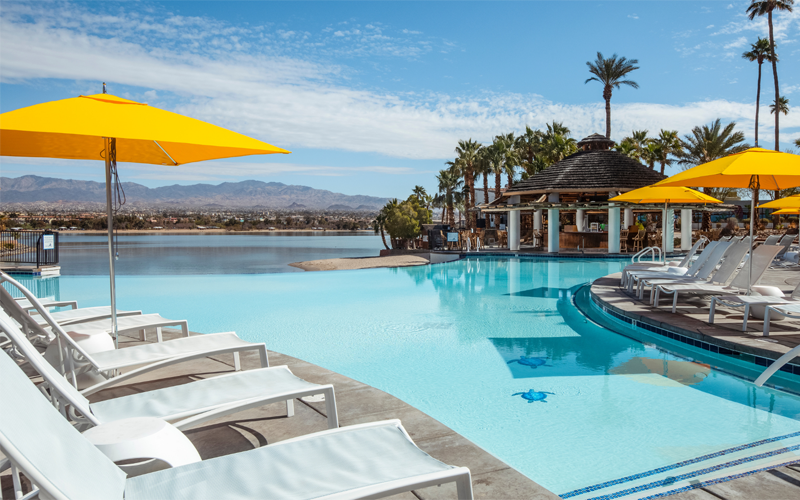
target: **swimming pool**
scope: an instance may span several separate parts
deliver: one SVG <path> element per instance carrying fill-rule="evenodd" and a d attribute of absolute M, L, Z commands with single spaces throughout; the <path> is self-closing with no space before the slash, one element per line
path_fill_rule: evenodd
<path fill-rule="evenodd" d="M 310 361 L 389 392 L 444 423 L 552 491 L 562 493 L 748 443 L 800 431 L 800 398 L 785 392 L 755 386 L 740 377 L 687 360 L 686 355 L 715 366 L 723 364 L 706 351 L 689 352 L 678 346 L 671 352 L 613 332 L 591 321 L 574 305 L 589 306 L 582 283 L 620 270 L 625 261 L 592 259 L 511 259 L 486 257 L 422 267 L 315 273 L 228 275 L 122 276 L 116 281 L 120 306 L 188 318 L 191 330 L 205 332 L 236 330 L 244 339 L 266 342 L 268 348 Z M 82 306 L 107 304 L 107 279 L 100 276 L 63 276 L 57 279 L 60 296 L 79 298 Z"/>

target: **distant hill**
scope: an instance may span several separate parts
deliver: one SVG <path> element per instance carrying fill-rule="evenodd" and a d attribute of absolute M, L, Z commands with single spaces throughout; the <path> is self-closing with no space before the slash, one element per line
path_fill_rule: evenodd
<path fill-rule="evenodd" d="M 173 206 L 219 208 L 251 208 L 255 207 L 293 209 L 326 209 L 331 206 L 358 207 L 354 210 L 375 210 L 386 204 L 389 199 L 362 195 L 346 195 L 304 186 L 288 185 L 282 183 L 248 180 L 234 183 L 228 182 L 217 185 L 208 184 L 176 185 L 153 188 L 130 182 L 122 182 L 128 204 L 132 206 Z M 0 204 L 53 203 L 68 204 L 105 203 L 105 185 L 99 182 L 51 178 L 28 175 L 17 178 L 0 177 Z"/>
<path fill-rule="evenodd" d="M 327 206 L 327 210 L 336 211 L 352 211 L 354 210 L 351 206 L 339 204 L 335 204 L 328 207 Z"/>

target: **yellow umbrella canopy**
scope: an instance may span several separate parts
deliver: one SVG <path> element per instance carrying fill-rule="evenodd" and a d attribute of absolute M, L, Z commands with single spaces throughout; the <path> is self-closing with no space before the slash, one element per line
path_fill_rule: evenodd
<path fill-rule="evenodd" d="M 179 165 L 199 161 L 259 154 L 290 153 L 285 150 L 229 130 L 198 120 L 105 93 L 67 99 L 40 104 L 0 114 L 0 156 L 13 156 L 94 160 L 105 160 L 105 166 L 112 330 L 116 341 L 117 335 L 115 280 L 115 255 L 113 239 L 113 214 L 111 185 L 117 161 L 166 165 Z"/>
<path fill-rule="evenodd" d="M 774 215 L 783 215 L 800 214 L 800 208 L 787 208 L 785 209 L 778 210 L 771 213 Z"/>
<path fill-rule="evenodd" d="M 116 138 L 116 160 L 122 162 L 175 165 L 206 160 L 259 154 L 290 153 L 285 150 L 235 132 L 192 118 L 108 94 L 97 94 L 44 103 L 4 113 L 0 117 L 0 156 L 15 156 L 78 159 L 103 159 L 104 138 Z"/>
<path fill-rule="evenodd" d="M 657 183 L 656 186 L 683 186 L 733 188 L 747 188 L 752 186 L 751 179 L 756 175 L 760 185 L 760 189 L 777 190 L 800 186 L 800 156 L 792 154 L 758 148 L 751 148 L 740 153 L 730 155 L 692 168 L 677 174 Z"/>
<path fill-rule="evenodd" d="M 609 199 L 609 201 L 634 203 L 638 204 L 653 203 L 679 203 L 683 204 L 700 203 L 722 203 L 722 201 L 690 188 L 678 186 L 660 186 L 657 184 L 633 190 Z"/>
<path fill-rule="evenodd" d="M 789 209 L 794 209 L 795 211 L 800 208 L 800 194 L 797 194 L 775 200 L 759 205 L 759 208 L 766 208 Z"/>

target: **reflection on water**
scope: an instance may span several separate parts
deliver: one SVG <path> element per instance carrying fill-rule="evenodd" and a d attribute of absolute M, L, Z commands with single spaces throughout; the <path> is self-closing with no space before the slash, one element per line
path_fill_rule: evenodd
<path fill-rule="evenodd" d="M 116 262 L 116 275 L 173 275 L 281 273 L 302 271 L 287 264 L 294 262 L 334 258 L 377 256 L 383 245 L 379 236 L 362 232 L 315 232 L 309 233 L 198 234 L 127 234 L 119 236 L 118 252 L 119 258 Z M 61 272 L 65 275 L 108 275 L 108 258 L 107 239 L 105 235 L 74 235 L 62 233 L 60 247 Z"/>

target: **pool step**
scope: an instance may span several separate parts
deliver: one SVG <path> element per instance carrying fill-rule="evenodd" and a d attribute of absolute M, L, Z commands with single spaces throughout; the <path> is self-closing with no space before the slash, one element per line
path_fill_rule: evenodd
<path fill-rule="evenodd" d="M 574 500 L 649 499 L 659 498 L 683 491 L 703 486 L 710 483 L 722 482 L 758 471 L 777 467 L 788 463 L 800 461 L 800 432 L 798 432 L 731 448 L 679 463 L 562 494 L 562 498 Z"/>

